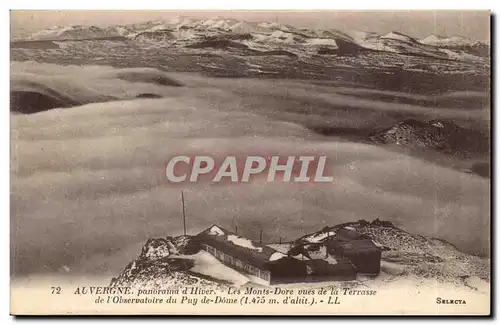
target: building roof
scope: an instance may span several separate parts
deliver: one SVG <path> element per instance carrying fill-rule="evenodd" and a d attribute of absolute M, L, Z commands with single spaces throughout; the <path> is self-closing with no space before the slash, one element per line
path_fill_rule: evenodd
<path fill-rule="evenodd" d="M 238 235 L 234 233 L 216 225 L 213 225 L 195 236 L 200 241 L 209 245 L 231 256 L 260 269 L 269 269 L 269 264 L 276 261 L 275 259 L 277 251 L 268 246 L 262 245 L 244 237 Z M 270 258 L 274 255 L 274 258 Z"/>
<path fill-rule="evenodd" d="M 339 240 L 346 241 L 350 241 L 360 239 L 370 239 L 370 237 L 369 236 L 365 234 L 361 234 L 355 231 L 354 229 L 352 230 L 348 228 L 344 227 L 336 230 L 336 233 L 334 238 Z"/>
<path fill-rule="evenodd" d="M 379 252 L 382 250 L 374 244 L 372 240 L 368 239 L 356 239 L 348 241 L 336 240 L 332 240 L 331 243 L 334 249 L 338 249 L 347 253 L 354 253 L 358 254 Z"/>
<path fill-rule="evenodd" d="M 372 240 L 370 236 L 366 234 L 362 234 L 349 227 L 334 229 L 326 228 L 321 231 L 308 235 L 304 236 L 298 240 L 293 248 L 288 252 L 301 253 L 303 250 L 308 251 L 313 247 L 324 245 L 334 249 L 352 254 L 362 254 L 380 252 L 381 250 Z"/>

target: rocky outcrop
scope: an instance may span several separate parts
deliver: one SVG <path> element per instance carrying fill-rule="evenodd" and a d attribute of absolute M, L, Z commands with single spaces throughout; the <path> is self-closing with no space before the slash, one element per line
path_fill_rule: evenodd
<path fill-rule="evenodd" d="M 317 53 L 321 55 L 330 55 L 347 56 L 351 56 L 356 55 L 367 52 L 372 52 L 373 50 L 362 47 L 354 42 L 342 39 L 343 38 L 336 38 L 335 41 L 337 45 L 337 48 L 333 48 L 323 47 L 319 49 Z"/>
<path fill-rule="evenodd" d="M 46 93 L 31 91 L 10 91 L 10 108 L 11 112 L 30 114 L 44 111 L 56 108 L 70 107 L 78 105 L 78 102 L 69 98 L 53 93 Z"/>
<path fill-rule="evenodd" d="M 139 259 L 148 261 L 152 261 L 168 257 L 172 254 L 179 252 L 169 239 L 162 238 L 152 239 L 152 238 L 147 241 L 145 245 L 142 249 Z"/>
<path fill-rule="evenodd" d="M 160 30 L 143 32 L 136 34 L 133 38 L 134 41 L 142 41 L 146 40 L 153 41 L 166 41 L 173 40 L 175 37 L 172 32 L 173 31 L 166 29 L 162 29 L 164 30 Z"/>
<path fill-rule="evenodd" d="M 176 255 L 185 254 L 189 255 L 194 254 L 199 250 L 196 244 L 192 242 L 192 236 L 183 236 L 160 238 L 152 238 L 148 239 L 146 243 L 142 249 L 139 259 L 146 261 L 153 261 L 169 257 L 172 255 Z"/>
<path fill-rule="evenodd" d="M 137 94 L 136 98 L 162 98 L 162 96 L 160 95 L 155 94 L 151 93 L 142 93 L 138 95 Z"/>
<path fill-rule="evenodd" d="M 424 122 L 412 119 L 407 119 L 371 137 L 373 140 L 377 140 L 386 143 L 393 143 L 398 145 L 411 146 L 419 146 L 436 148 L 441 149 L 448 148 L 449 146 L 444 128 L 444 124 L 439 121 Z M 447 127 L 452 126 L 449 123 Z"/>
<path fill-rule="evenodd" d="M 186 286 L 220 287 L 225 285 L 223 281 L 218 281 L 191 271 L 194 264 L 193 260 L 186 259 L 184 255 L 192 255 L 200 250 L 191 240 L 191 236 L 179 236 L 177 237 L 155 238 L 148 239 L 137 259 L 129 263 L 119 275 L 111 280 L 110 286 L 123 286 L 155 288 L 180 288 Z"/>
<path fill-rule="evenodd" d="M 370 139 L 376 142 L 411 147 L 424 147 L 451 152 L 474 152 L 487 150 L 487 146 L 488 142 L 485 136 L 472 130 L 463 128 L 450 121 L 440 120 L 421 121 L 413 119 L 407 119 L 387 129 L 381 131 L 371 136 Z"/>

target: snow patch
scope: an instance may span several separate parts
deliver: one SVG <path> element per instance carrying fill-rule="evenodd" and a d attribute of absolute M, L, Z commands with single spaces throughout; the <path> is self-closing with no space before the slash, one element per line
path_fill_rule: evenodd
<path fill-rule="evenodd" d="M 336 265 L 338 263 L 336 259 L 331 255 L 328 255 L 327 258 L 323 259 L 329 264 L 332 265 Z"/>
<path fill-rule="evenodd" d="M 269 257 L 269 261 L 273 261 L 278 260 L 287 256 L 287 255 L 284 254 L 280 252 L 276 252 L 274 253 Z"/>
<path fill-rule="evenodd" d="M 275 22 L 263 22 L 258 24 L 259 27 L 268 28 L 278 28 L 282 27 L 281 25 Z"/>
<path fill-rule="evenodd" d="M 337 44 L 334 39 L 322 38 L 313 38 L 307 40 L 307 44 L 312 45 L 317 45 L 332 46 L 337 47 Z"/>
<path fill-rule="evenodd" d="M 386 39 L 391 39 L 398 40 L 406 42 L 413 42 L 413 39 L 410 37 L 406 35 L 396 32 L 391 32 L 379 38 Z"/>
<path fill-rule="evenodd" d="M 255 32 L 256 29 L 251 25 L 245 22 L 239 22 L 234 25 L 230 27 L 230 29 L 232 32 L 239 33 L 250 33 Z"/>
<path fill-rule="evenodd" d="M 270 283 L 261 278 L 253 275 L 248 275 L 250 274 L 246 275 L 251 282 L 259 285 L 268 286 L 269 284 Z"/>
<path fill-rule="evenodd" d="M 310 260 L 310 259 L 302 254 L 297 254 L 299 255 L 295 255 L 292 257 L 298 260 Z"/>
<path fill-rule="evenodd" d="M 255 247 L 251 240 L 234 235 L 228 235 L 227 238 L 227 240 L 238 246 L 239 246 L 254 250 L 261 252 L 262 252 L 262 247 Z"/>
<path fill-rule="evenodd" d="M 220 228 L 216 226 L 212 226 L 209 230 L 208 234 L 214 236 L 222 236 L 226 234 L 220 229 Z"/>
<path fill-rule="evenodd" d="M 327 231 L 329 232 L 325 232 L 315 233 L 311 235 L 304 238 L 304 240 L 310 243 L 317 243 L 321 242 L 327 238 L 335 235 L 335 232 L 333 231 Z"/>
<path fill-rule="evenodd" d="M 446 54 L 451 59 L 458 60 L 462 60 L 462 61 L 466 60 L 471 61 L 480 61 L 482 60 L 478 57 L 464 52 L 456 52 L 446 49 L 440 49 L 438 50 Z"/>
<path fill-rule="evenodd" d="M 476 276 L 470 276 L 472 277 L 468 277 L 465 281 L 465 284 L 470 287 L 481 293 L 489 293 L 490 289 L 490 284 L 484 280 Z"/>
<path fill-rule="evenodd" d="M 290 44 L 294 43 L 294 34 L 285 32 L 280 30 L 278 30 L 274 32 L 269 36 L 269 41 L 277 42 L 282 43 L 286 43 Z"/>
<path fill-rule="evenodd" d="M 227 266 L 222 263 L 210 254 L 204 251 L 201 251 L 196 254 L 183 256 L 182 258 L 190 259 L 194 261 L 194 265 L 191 269 L 191 271 L 208 276 L 221 280 L 230 282 L 237 286 L 245 285 L 249 280 L 246 276 Z"/>
<path fill-rule="evenodd" d="M 419 41 L 423 44 L 439 46 L 472 46 L 479 42 L 477 42 L 462 36 L 455 36 L 447 37 L 435 35 L 429 35 L 429 36 Z"/>
<path fill-rule="evenodd" d="M 247 61 L 245 63 L 248 67 L 257 68 L 262 68 L 262 67 L 261 65 L 253 64 Z"/>

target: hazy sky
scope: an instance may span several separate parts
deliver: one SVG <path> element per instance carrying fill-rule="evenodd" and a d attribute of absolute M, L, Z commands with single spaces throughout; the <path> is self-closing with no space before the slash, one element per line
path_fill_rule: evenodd
<path fill-rule="evenodd" d="M 459 35 L 471 38 L 475 40 L 486 40 L 490 38 L 490 13 L 486 11 L 386 11 L 369 12 L 341 11 L 231 11 L 226 11 L 11 11 L 11 25 L 13 34 L 22 29 L 34 29 L 50 27 L 57 25 L 93 25 L 102 26 L 118 24 L 125 24 L 162 18 L 167 19 L 181 15 L 197 17 L 209 17 L 219 16 L 250 21 L 269 21 L 290 24 L 300 27 L 327 28 L 333 28 L 341 30 L 356 30 L 373 31 L 379 33 L 386 33 L 392 31 L 397 31 L 420 38 L 433 34 L 446 36 Z"/>

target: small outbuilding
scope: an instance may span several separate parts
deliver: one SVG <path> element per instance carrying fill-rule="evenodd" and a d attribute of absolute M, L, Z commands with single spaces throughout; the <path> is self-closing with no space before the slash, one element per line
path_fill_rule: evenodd
<path fill-rule="evenodd" d="M 360 234 L 354 231 L 343 228 L 336 230 L 336 235 L 330 238 L 326 243 L 328 247 L 329 253 L 351 261 L 356 268 L 358 273 L 370 275 L 376 275 L 380 273 L 381 256 L 382 252 L 380 248 L 373 241 L 368 235 Z"/>

